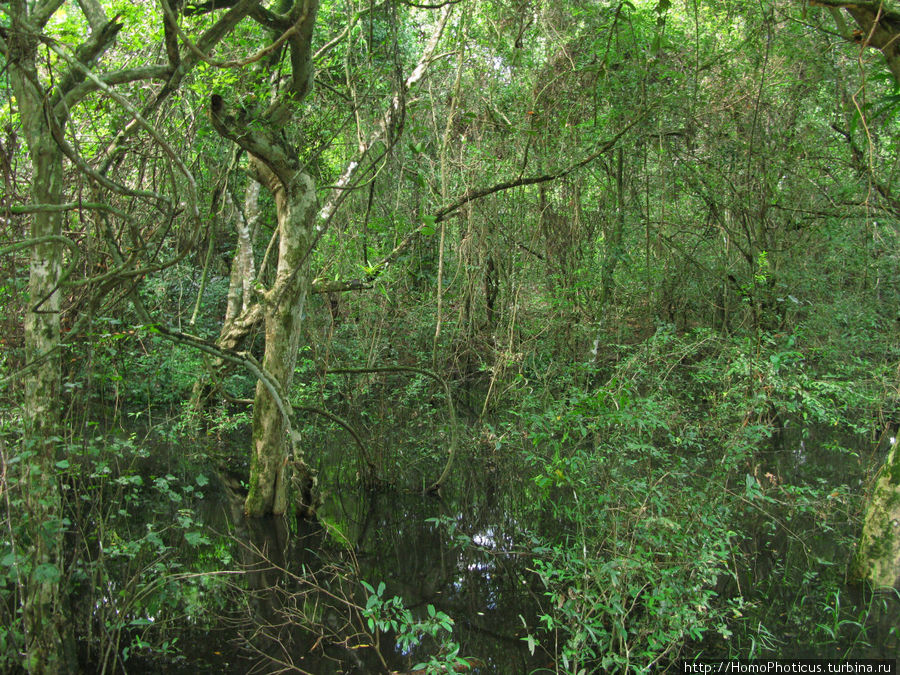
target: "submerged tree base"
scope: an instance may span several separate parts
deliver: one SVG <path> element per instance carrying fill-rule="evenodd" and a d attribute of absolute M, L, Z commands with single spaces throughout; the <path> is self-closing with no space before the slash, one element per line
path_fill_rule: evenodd
<path fill-rule="evenodd" d="M 858 547 L 850 568 L 850 577 L 859 580 L 868 580 L 875 588 L 896 587 L 900 574 L 900 454 L 897 453 L 899 442 L 895 441 L 879 474 L 867 507 L 864 526 Z"/>

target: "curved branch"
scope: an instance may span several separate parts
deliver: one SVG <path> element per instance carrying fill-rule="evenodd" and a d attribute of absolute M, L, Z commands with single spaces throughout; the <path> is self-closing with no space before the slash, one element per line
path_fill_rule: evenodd
<path fill-rule="evenodd" d="M 435 223 L 440 222 L 455 214 L 458 209 L 469 203 L 490 195 L 516 187 L 539 184 L 559 179 L 568 175 L 583 167 L 614 148 L 620 139 L 631 129 L 642 121 L 648 113 L 646 112 L 627 125 L 611 139 L 602 144 L 600 148 L 581 160 L 565 168 L 554 173 L 528 177 L 520 177 L 485 187 L 469 190 L 454 201 L 438 210 L 435 215 L 425 220 L 411 232 L 386 256 L 378 263 L 366 278 L 366 282 L 372 282 L 411 245 L 426 227 L 432 227 Z"/>
<path fill-rule="evenodd" d="M 235 6 L 230 9 L 197 40 L 197 47 L 206 53 L 256 7 L 260 5 L 259 0 L 239 0 Z M 167 68 L 169 75 L 167 82 L 156 92 L 154 97 L 142 109 L 142 114 L 147 117 L 160 106 L 167 97 L 177 90 L 185 76 L 191 71 L 198 61 L 195 55 L 189 53 L 181 59 L 177 67 Z M 100 172 L 105 174 L 127 148 L 125 141 L 133 134 L 140 125 L 133 117 L 120 130 L 104 152 L 106 158 Z"/>
<path fill-rule="evenodd" d="M 228 105 L 220 94 L 215 93 L 210 96 L 209 104 L 210 118 L 215 129 L 220 135 L 234 142 L 265 165 L 278 179 L 289 194 L 299 166 L 297 159 L 290 150 L 285 142 L 270 125 L 251 124 L 248 111 Z"/>
<path fill-rule="evenodd" d="M 9 212 L 17 215 L 42 212 L 58 212 L 78 209 L 97 210 L 105 210 L 125 218 L 131 217 L 126 213 L 109 205 L 101 202 L 68 202 L 57 204 L 36 204 L 12 205 L 8 207 Z"/>
<path fill-rule="evenodd" d="M 199 219 L 199 213 L 196 182 L 191 172 L 171 146 L 159 133 L 131 104 L 128 100 L 113 90 L 86 66 L 75 58 L 71 57 L 49 40 L 44 40 L 45 44 L 61 58 L 65 60 L 73 67 L 79 70 L 101 90 L 131 114 L 159 145 L 186 178 L 188 182 L 191 212 L 194 219 Z"/>
<path fill-rule="evenodd" d="M 99 77 L 100 81 L 108 85 L 124 84 L 141 80 L 163 79 L 171 73 L 169 66 L 155 65 L 140 68 L 126 69 L 107 74 Z M 86 96 L 99 88 L 93 80 L 80 82 L 65 93 L 60 102 L 61 105 L 70 109 Z"/>
<path fill-rule="evenodd" d="M 325 374 L 339 374 L 343 373 L 352 374 L 396 372 L 414 372 L 434 379 L 440 383 L 444 389 L 446 398 L 450 425 L 451 438 L 447 461 L 438 479 L 427 488 L 426 492 L 432 493 L 438 491 L 448 476 L 454 460 L 458 445 L 455 409 L 453 405 L 450 387 L 444 379 L 431 370 L 412 366 L 398 366 L 392 366 L 361 368 L 339 368 L 327 370 Z"/>
<path fill-rule="evenodd" d="M 84 79 L 84 69 L 86 65 L 95 63 L 99 58 L 113 43 L 124 24 L 117 21 L 118 15 L 112 20 L 104 23 L 101 29 L 97 30 L 83 43 L 74 50 L 74 59 L 83 68 L 71 68 L 64 76 L 60 82 L 54 89 L 51 99 L 51 107 L 55 107 L 59 100 Z M 53 44 L 49 39 L 45 38 L 45 42 L 49 45 Z M 61 119 L 66 116 L 64 111 Z"/>
<path fill-rule="evenodd" d="M 278 49 L 293 35 L 299 31 L 301 22 L 306 16 L 301 16 L 271 44 L 251 55 L 242 59 L 232 60 L 222 60 L 216 59 L 200 49 L 180 27 L 173 11 L 167 2 L 163 2 L 162 6 L 166 19 L 171 25 L 191 53 L 195 55 L 199 60 L 217 68 L 237 68 L 246 66 L 256 62 Z"/>
<path fill-rule="evenodd" d="M 811 4 L 826 7 L 834 14 L 834 10 L 843 9 L 851 16 L 861 30 L 859 37 L 862 46 L 874 48 L 881 51 L 896 82 L 900 83 L 900 11 L 882 0 L 811 0 Z M 836 20 L 839 30 L 846 31 L 841 22 Z"/>
<path fill-rule="evenodd" d="M 294 406 L 294 409 L 309 412 L 323 416 L 333 421 L 343 428 L 352 436 L 360 451 L 361 458 L 366 464 L 371 472 L 373 471 L 374 465 L 357 431 L 346 421 L 337 415 L 326 410 L 315 407 L 307 406 Z"/>

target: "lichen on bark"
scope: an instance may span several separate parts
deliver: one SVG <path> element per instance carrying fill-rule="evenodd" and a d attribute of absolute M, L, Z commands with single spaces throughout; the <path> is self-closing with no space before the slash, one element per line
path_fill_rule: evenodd
<path fill-rule="evenodd" d="M 898 449 L 900 441 L 895 441 L 876 479 L 874 487 L 867 506 L 862 534 L 850 565 L 850 577 L 859 580 L 867 580 L 876 588 L 896 587 L 900 578 L 900 453 Z"/>

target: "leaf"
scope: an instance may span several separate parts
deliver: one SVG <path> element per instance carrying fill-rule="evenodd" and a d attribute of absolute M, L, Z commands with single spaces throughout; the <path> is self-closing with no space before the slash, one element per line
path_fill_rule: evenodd
<path fill-rule="evenodd" d="M 436 217 L 432 215 L 423 216 L 423 225 L 421 228 L 421 233 L 426 236 L 430 236 L 435 233 L 435 229 Z"/>
<path fill-rule="evenodd" d="M 209 540 L 200 532 L 185 532 L 185 539 L 191 546 L 196 547 L 200 545 L 209 543 Z"/>
<path fill-rule="evenodd" d="M 209 479 L 203 474 L 199 474 L 196 478 L 196 482 L 198 486 L 203 487 L 209 484 Z"/>
<path fill-rule="evenodd" d="M 61 576 L 59 569 L 55 565 L 48 563 L 42 563 L 36 567 L 33 573 L 33 581 L 40 583 L 46 583 L 53 584 L 58 583 Z"/>

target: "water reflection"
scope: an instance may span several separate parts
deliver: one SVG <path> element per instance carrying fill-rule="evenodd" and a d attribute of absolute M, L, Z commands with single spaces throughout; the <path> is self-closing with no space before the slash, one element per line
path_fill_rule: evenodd
<path fill-rule="evenodd" d="M 426 497 L 414 491 L 387 487 L 366 491 L 360 486 L 350 454 L 336 451 L 319 465 L 321 483 L 330 490 L 320 511 L 321 523 L 291 522 L 284 519 L 243 520 L 239 497 L 209 490 L 199 508 L 199 518 L 221 536 L 216 545 L 227 546 L 244 573 L 234 607 L 213 639 L 183 639 L 184 651 L 196 672 L 248 673 L 295 672 L 315 674 L 409 672 L 414 664 L 427 660 L 441 646 L 430 640 L 405 649 L 394 632 L 382 633 L 376 649 L 362 614 L 368 596 L 358 581 L 385 585 L 383 598 L 400 597 L 416 617 L 425 617 L 429 604 L 455 619 L 452 640 L 460 645 L 460 655 L 479 659 L 473 673 L 515 673 L 553 672 L 549 659 L 530 655 L 524 635 L 537 632 L 544 590 L 530 570 L 535 540 L 558 541 L 564 528 L 542 504 L 516 456 L 507 460 L 461 457 L 442 498 Z M 792 657 L 896 657 L 900 652 L 897 635 L 897 596 L 868 594 L 837 582 L 858 528 L 859 492 L 876 452 L 886 451 L 888 436 L 877 450 L 858 438 L 837 438 L 832 430 L 788 428 L 774 438 L 771 449 L 757 453 L 749 470 L 778 499 L 747 510 L 742 526 L 747 565 L 720 580 L 719 597 L 744 596 L 746 621 L 736 619 L 730 628 L 747 630 L 727 641 L 712 637 L 702 644 L 689 644 L 684 653 L 729 654 Z M 806 495 L 824 484 L 831 493 L 824 508 Z M 826 581 L 839 591 L 838 597 L 821 591 Z M 829 642 L 825 631 L 836 626 L 835 637 Z M 857 619 L 868 631 L 861 639 Z"/>
<path fill-rule="evenodd" d="M 401 491 L 359 493 L 350 489 L 336 491 L 320 511 L 324 521 L 337 524 L 346 533 L 357 557 L 362 578 L 386 583 L 385 596 L 402 596 L 405 606 L 421 615 L 430 603 L 456 620 L 453 639 L 461 645 L 460 655 L 476 657 L 483 663 L 475 672 L 510 673 L 527 672 L 538 665 L 530 656 L 522 639 L 523 619 L 530 627 L 536 624 L 537 598 L 531 585 L 535 582 L 527 567 L 531 559 L 525 550 L 526 531 L 521 522 L 527 522 L 529 504 L 522 498 L 523 492 L 499 471 L 464 472 L 465 484 L 450 485 L 443 500 Z M 394 651 L 390 666 L 401 670 L 427 658 L 428 643 L 405 654 Z"/>
<path fill-rule="evenodd" d="M 896 592 L 873 592 L 867 587 L 847 583 L 846 568 L 861 529 L 866 487 L 894 440 L 886 431 L 879 440 L 865 435 L 841 433 L 830 427 L 802 427 L 797 425 L 788 425 L 773 435 L 770 448 L 756 453 L 752 470 L 763 491 L 775 495 L 762 509 L 747 509 L 742 547 L 747 556 L 748 564 L 733 577 L 723 578 L 718 591 L 722 597 L 741 593 L 748 604 L 743 611 L 752 625 L 741 643 L 756 656 L 790 658 L 897 658 L 900 654 L 900 639 L 897 628 L 900 615 L 900 598 Z M 714 638 L 703 645 L 709 654 L 730 654 L 740 636 L 734 636 L 730 645 L 718 644 Z"/>
<path fill-rule="evenodd" d="M 399 597 L 416 618 L 426 617 L 428 604 L 454 618 L 452 641 L 460 645 L 459 655 L 471 659 L 474 673 L 527 673 L 547 664 L 530 655 L 523 637 L 526 626 L 536 626 L 541 591 L 530 571 L 529 532 L 523 524 L 535 520 L 534 503 L 513 472 L 493 470 L 459 472 L 458 483 L 446 486 L 444 499 L 396 489 L 366 491 L 341 477 L 348 470 L 338 462 L 320 467 L 322 483 L 333 487 L 320 511 L 320 523 L 290 523 L 285 519 L 244 520 L 238 504 L 224 492 L 205 499 L 202 517 L 216 530 L 233 533 L 237 559 L 247 572 L 245 580 L 249 601 L 243 624 L 233 626 L 232 652 L 235 672 L 274 672 L 281 670 L 321 674 L 340 673 L 407 672 L 436 653 L 440 646 L 429 638 L 404 650 L 394 633 L 382 634 L 376 650 L 361 613 L 368 599 L 358 580 L 385 585 L 383 598 Z"/>

